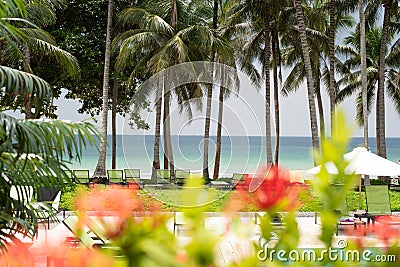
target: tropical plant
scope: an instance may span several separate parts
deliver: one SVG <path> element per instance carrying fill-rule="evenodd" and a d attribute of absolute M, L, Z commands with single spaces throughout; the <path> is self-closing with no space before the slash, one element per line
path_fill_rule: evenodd
<path fill-rule="evenodd" d="M 25 185 L 31 186 L 35 189 L 40 186 L 64 186 L 63 179 L 67 177 L 68 164 L 73 159 L 81 160 L 83 146 L 95 144 L 97 132 L 96 128 L 90 124 L 85 122 L 75 123 L 49 119 L 16 119 L 3 112 L 9 109 L 19 111 L 25 106 L 25 102 L 30 100 L 36 114 L 41 114 L 47 103 L 51 102 L 52 97 L 50 85 L 42 79 L 32 74 L 8 67 L 0 65 L 0 86 L 1 92 L 0 101 L 1 105 L 0 118 L 0 195 L 1 202 L 0 219 L 0 248 L 4 248 L 4 243 L 11 240 L 18 244 L 15 234 L 19 233 L 34 238 L 37 228 L 37 219 L 40 211 L 35 210 L 24 204 L 28 200 L 23 198 Z M 18 0 L 7 0 L 0 3 L 0 37 L 10 45 L 16 47 L 19 42 L 24 42 L 30 38 L 19 29 L 8 22 L 13 19 L 32 25 L 29 21 L 20 18 L 26 16 L 25 2 Z M 18 195 L 18 200 L 11 198 L 10 193 L 11 186 L 16 186 Z"/>

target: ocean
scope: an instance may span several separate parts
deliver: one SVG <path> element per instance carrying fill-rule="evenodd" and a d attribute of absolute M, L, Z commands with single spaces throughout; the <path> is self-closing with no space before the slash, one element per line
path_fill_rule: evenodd
<path fill-rule="evenodd" d="M 230 176 L 234 173 L 254 173 L 258 166 L 265 164 L 265 138 L 260 136 L 222 136 L 221 155 L 220 176 Z M 150 176 L 153 157 L 153 145 L 154 137 L 151 135 L 117 135 L 117 169 L 130 168 L 137 168 L 141 169 L 142 177 Z M 279 157 L 280 165 L 288 169 L 301 169 L 305 170 L 313 167 L 311 137 L 280 137 L 280 152 Z M 192 172 L 201 172 L 203 161 L 203 136 L 196 136 L 181 135 L 172 137 L 173 153 L 176 169 L 188 169 Z M 97 164 L 98 156 L 98 152 L 94 147 L 89 147 L 84 150 L 81 162 L 72 162 L 71 169 L 89 169 L 92 174 Z M 397 162 L 400 158 L 400 138 L 387 138 L 387 159 Z M 216 137 L 210 137 L 209 159 L 210 173 L 212 176 L 215 156 L 215 143 Z M 351 142 L 348 151 L 358 146 L 362 146 L 363 142 L 363 137 L 354 137 Z M 107 160 L 106 167 L 111 169 L 111 144 L 107 149 Z M 375 143 L 375 138 L 369 138 L 370 151 L 376 152 Z M 160 157 L 161 167 L 163 167 L 163 157 Z M 111 143 L 111 136 L 108 136 L 109 145 Z M 162 147 L 160 154 L 162 156 Z"/>

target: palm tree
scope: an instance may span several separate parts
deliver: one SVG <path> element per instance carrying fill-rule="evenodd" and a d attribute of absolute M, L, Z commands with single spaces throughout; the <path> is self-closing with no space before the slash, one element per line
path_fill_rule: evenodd
<path fill-rule="evenodd" d="M 326 2 L 329 13 L 329 28 L 328 32 L 329 44 L 329 86 L 328 90 L 330 102 L 330 116 L 331 134 L 332 136 L 334 118 L 335 110 L 335 100 L 337 92 L 337 88 L 335 78 L 335 40 L 337 28 L 338 19 L 343 13 L 354 12 L 357 4 L 354 0 L 330 0 Z"/>
<path fill-rule="evenodd" d="M 322 12 L 324 8 L 323 3 L 316 1 L 313 5 L 305 6 L 304 11 L 306 20 L 308 37 L 310 48 L 309 54 L 312 65 L 312 73 L 315 83 L 315 87 L 314 91 L 317 98 L 319 117 L 321 138 L 324 138 L 325 134 L 325 127 L 324 116 L 321 92 L 321 81 L 324 76 L 320 71 L 328 69 L 325 63 L 325 59 L 328 52 L 328 39 L 326 33 L 328 26 L 328 18 L 326 13 Z M 289 74 L 282 88 L 283 95 L 288 95 L 292 90 L 297 90 L 306 78 L 306 71 L 301 46 L 298 41 L 299 35 L 298 28 L 289 28 L 283 35 L 282 42 L 284 47 L 283 52 L 283 59 L 286 65 L 290 66 L 294 65 L 292 70 Z"/>
<path fill-rule="evenodd" d="M 197 16 L 195 7 L 189 5 L 184 1 L 177 1 L 176 3 L 182 15 L 178 16 L 178 21 L 175 28 L 162 17 L 145 9 L 137 8 L 130 8 L 125 10 L 121 16 L 122 23 L 127 26 L 134 25 L 136 28 L 127 31 L 118 36 L 114 41 L 115 44 L 120 44 L 120 52 L 116 63 L 123 68 L 132 67 L 132 71 L 130 79 L 132 81 L 134 77 L 139 77 L 144 73 L 149 75 L 158 74 L 162 74 L 162 71 L 179 63 L 200 60 L 208 60 L 211 52 L 211 47 L 214 47 L 214 51 L 221 53 L 226 44 L 216 36 L 215 32 L 210 29 L 206 26 L 207 22 Z M 155 174 L 155 169 L 159 169 L 159 147 L 160 129 L 159 124 L 161 120 L 161 108 L 158 101 L 162 99 L 163 93 L 158 91 L 163 90 L 163 84 L 161 79 L 159 85 L 156 89 L 156 120 L 154 145 L 153 174 Z M 178 97 L 178 102 L 185 104 L 185 97 L 197 94 L 194 92 L 200 87 L 189 85 L 176 88 L 175 92 Z M 171 21 L 171 12 L 165 12 L 165 8 L 161 8 L 161 11 L 153 9 L 161 14 L 165 13 L 165 17 Z M 195 88 L 195 91 L 185 93 L 185 89 Z M 146 91 L 147 95 L 151 93 Z M 168 92 L 171 88 L 167 88 Z"/>
<path fill-rule="evenodd" d="M 358 6 L 359 10 L 360 40 L 360 55 L 361 63 L 360 61 L 361 79 L 362 101 L 362 112 L 363 122 L 364 130 L 363 128 L 364 136 L 364 147 L 368 149 L 368 113 L 369 115 L 368 109 L 368 105 L 367 70 L 367 64 L 366 60 L 367 56 L 366 51 L 366 34 L 365 23 L 364 4 L 364 0 L 359 0 Z M 369 183 L 369 178 L 364 181 L 367 186 Z"/>
<path fill-rule="evenodd" d="M 263 9 L 264 13 L 263 35 L 264 39 L 264 60 L 263 64 L 265 79 L 265 120 L 266 126 L 265 124 L 266 138 L 266 146 L 267 164 L 273 164 L 272 152 L 271 131 L 271 112 L 270 101 L 271 103 L 270 97 L 271 93 L 270 86 L 270 73 L 269 66 L 270 68 L 271 46 L 271 30 L 270 26 L 271 20 L 270 11 L 271 13 L 269 0 L 265 0 Z"/>
<path fill-rule="evenodd" d="M 309 53 L 309 48 L 307 40 L 307 36 L 305 31 L 305 27 L 303 13 L 302 9 L 301 0 L 294 0 L 294 4 L 296 11 L 296 16 L 299 28 L 300 42 L 305 65 L 307 84 L 308 98 L 310 115 L 310 119 L 312 139 L 312 144 L 314 149 L 317 150 L 319 149 L 318 128 L 318 123 L 317 123 L 315 106 L 314 93 L 314 81 L 312 75 L 312 70 L 310 58 Z"/>
<path fill-rule="evenodd" d="M 338 51 L 348 59 L 340 66 L 339 70 L 342 74 L 343 78 L 337 82 L 341 85 L 344 86 L 338 95 L 338 101 L 342 101 L 348 96 L 358 93 L 356 105 L 357 109 L 357 118 L 361 125 L 364 119 L 363 111 L 362 86 L 362 81 L 360 67 L 360 32 L 353 32 L 350 36 L 345 39 L 346 46 L 338 48 Z M 367 83 L 368 97 L 368 105 L 366 106 L 370 114 L 371 106 L 377 93 L 377 86 L 379 78 L 379 68 L 381 39 L 382 37 L 381 28 L 371 28 L 366 35 L 366 41 L 369 45 L 366 51 Z M 400 103 L 400 96 L 398 93 L 398 82 L 396 79 L 399 69 L 399 44 L 397 40 L 389 49 L 390 53 L 386 55 L 385 60 L 386 64 L 385 69 L 385 77 L 386 91 L 392 100 L 398 111 L 400 111 L 399 107 Z M 391 33 L 387 35 L 388 44 L 392 43 L 395 34 Z M 380 109 L 380 104 L 378 100 L 376 103 L 376 112 L 378 113 Z"/>
<path fill-rule="evenodd" d="M 331 134 L 332 136 L 333 126 L 333 117 L 335 113 L 335 99 L 336 95 L 335 78 L 335 46 L 336 24 L 336 11 L 335 0 L 330 0 L 329 3 L 329 89 L 328 89 L 330 100 L 330 116 Z"/>
<path fill-rule="evenodd" d="M 211 120 L 211 116 L 212 98 L 214 84 L 209 84 L 211 85 L 207 85 L 206 115 L 205 120 L 204 136 L 203 149 L 203 177 L 207 182 L 209 179 L 209 167 L 208 169 L 209 161 L 209 136 Z M 212 29 L 216 30 L 218 25 L 218 0 L 213 0 L 213 12 L 212 25 Z M 215 52 L 213 49 L 211 52 L 211 62 L 215 62 Z M 211 70 L 212 74 L 214 70 Z"/>
<path fill-rule="evenodd" d="M 109 101 L 108 92 L 109 88 L 110 64 L 111 39 L 112 31 L 113 11 L 113 7 L 114 3 L 113 0 L 108 0 L 107 30 L 106 31 L 106 42 L 104 63 L 103 84 L 103 88 L 102 118 L 102 126 L 101 128 L 102 138 L 100 142 L 100 150 L 98 162 L 94 172 L 94 177 L 106 177 L 106 162 L 107 140 L 108 114 L 108 99 Z"/>
<path fill-rule="evenodd" d="M 266 146 L 266 152 L 267 164 L 273 164 L 272 152 L 271 129 L 270 86 L 270 74 L 269 70 L 270 66 L 271 42 L 271 4 L 269 0 L 264 1 L 242 1 L 237 3 L 232 9 L 231 22 L 236 31 L 236 35 L 242 39 L 238 43 L 239 54 L 237 55 L 239 68 L 246 73 L 254 84 L 259 88 L 260 82 L 260 75 L 253 63 L 261 63 L 262 67 L 262 72 L 264 76 L 265 86 L 265 124 Z"/>
<path fill-rule="evenodd" d="M 386 65 L 385 60 L 387 49 L 388 35 L 391 12 L 395 11 L 391 9 L 395 7 L 398 11 L 398 1 L 387 0 L 389 1 L 383 1 L 384 13 L 383 21 L 381 42 L 379 60 L 379 76 L 378 83 L 377 102 L 379 103 L 377 107 L 376 128 L 377 150 L 377 154 L 382 157 L 386 158 L 386 154 L 385 121 L 385 102 L 384 98 L 385 96 L 384 92 L 385 90 L 384 86 L 385 80 L 385 71 Z"/>
<path fill-rule="evenodd" d="M 94 134 L 98 137 L 98 132 L 94 126 L 88 123 L 73 123 L 47 119 L 16 119 L 4 113 L 7 109 L 14 110 L 21 110 L 24 106 L 26 101 L 31 100 L 32 107 L 40 114 L 52 98 L 50 85 L 42 79 L 32 74 L 8 67 L 0 65 L 0 87 L 3 92 L 0 97 L 0 130 L 2 134 L 0 141 L 0 181 L 2 205 L 0 212 L 0 249 L 4 249 L 4 244 L 13 237 L 13 244 L 18 243 L 15 239 L 16 232 L 33 238 L 36 234 L 39 212 L 20 202 L 25 199 L 13 200 L 9 193 L 12 185 L 30 185 L 34 187 L 41 185 L 64 187 L 63 179 L 67 178 L 68 162 L 74 158 L 80 160 L 83 147 L 89 144 L 95 144 Z M 22 0 L 6 0 L 0 6 L 0 37 L 10 45 L 15 47 L 19 44 L 15 40 L 26 42 L 29 38 L 20 29 L 15 27 L 8 22 L 9 18 L 33 25 L 28 20 L 18 18 L 26 17 L 26 10 Z M 21 189 L 18 194 L 22 195 Z"/>
<path fill-rule="evenodd" d="M 219 93 L 217 125 L 216 146 L 214 168 L 213 178 L 214 180 L 218 179 L 219 175 L 220 164 L 221 150 L 222 133 L 224 102 L 225 98 L 230 95 L 230 90 L 227 90 L 228 85 L 231 90 L 238 90 L 240 83 L 236 73 L 232 75 L 226 75 L 228 71 L 225 67 L 227 64 L 231 69 L 236 69 L 235 58 L 235 53 L 231 53 L 227 55 L 229 57 L 216 55 L 218 62 L 224 64 L 221 68 Z M 219 25 L 218 26 L 218 30 L 220 33 L 220 37 L 225 39 L 230 45 L 234 46 L 234 38 L 232 30 L 229 24 L 229 11 L 232 7 L 234 5 L 234 1 L 228 1 L 230 0 L 220 3 L 219 15 L 218 18 Z M 214 13 L 219 11 L 214 9 Z"/>
<path fill-rule="evenodd" d="M 271 23 L 271 40 L 272 62 L 273 78 L 274 90 L 274 103 L 275 135 L 275 142 L 274 165 L 278 165 L 279 163 L 280 134 L 280 107 L 279 103 L 280 91 L 280 84 L 282 84 L 282 75 L 281 71 L 278 71 L 278 67 L 280 70 L 282 66 L 281 41 L 281 35 L 287 32 L 289 27 L 291 27 L 289 18 L 292 13 L 288 7 L 290 6 L 290 1 L 273 1 L 271 4 L 271 14 L 272 18 Z"/>
<path fill-rule="evenodd" d="M 319 117 L 321 138 L 325 137 L 325 129 L 324 110 L 322 102 L 322 86 L 330 84 L 330 69 L 331 59 L 328 67 L 327 60 L 330 56 L 330 27 L 327 14 L 323 11 L 327 8 L 323 1 L 315 1 L 312 5 L 304 6 L 305 22 L 307 27 L 308 41 L 310 45 L 310 59 L 313 67 L 312 71 L 315 83 L 315 93 L 317 101 Z M 301 85 L 306 77 L 305 65 L 303 60 L 301 47 L 298 41 L 299 37 L 298 27 L 287 26 L 285 31 L 282 33 L 281 42 L 284 48 L 282 52 L 285 65 L 293 66 L 282 88 L 283 95 L 287 95 L 292 91 L 297 90 Z M 344 12 L 338 12 L 338 16 L 335 19 L 335 32 L 341 29 L 351 27 L 353 21 L 351 17 L 342 13 Z M 328 86 L 326 86 L 330 95 L 332 95 Z"/>

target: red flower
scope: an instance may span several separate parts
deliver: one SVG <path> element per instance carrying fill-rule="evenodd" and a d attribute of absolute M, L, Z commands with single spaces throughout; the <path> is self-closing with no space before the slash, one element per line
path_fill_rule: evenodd
<path fill-rule="evenodd" d="M 261 210 L 266 210 L 277 206 L 278 205 L 282 206 L 283 209 L 291 209 L 295 206 L 295 202 L 297 198 L 298 194 L 298 189 L 294 187 L 289 187 L 290 181 L 290 176 L 288 171 L 278 166 L 269 167 L 263 168 L 251 179 L 247 179 L 253 182 L 255 178 L 259 186 L 254 192 L 257 205 Z"/>

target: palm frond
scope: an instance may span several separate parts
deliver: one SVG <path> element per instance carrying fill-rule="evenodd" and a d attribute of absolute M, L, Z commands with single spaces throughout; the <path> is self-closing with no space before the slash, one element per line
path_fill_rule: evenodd
<path fill-rule="evenodd" d="M 51 99 L 51 87 L 47 82 L 40 78 L 34 75 L 7 67 L 3 66 L 0 66 L 0 88 L 2 92 L 0 96 L 0 102 L 2 106 L 10 106 L 16 108 L 23 106 L 26 100 L 26 97 L 35 96 L 36 101 L 34 101 L 34 106 L 36 110 L 40 110 L 44 103 Z"/>
<path fill-rule="evenodd" d="M 71 77 L 79 77 L 80 73 L 80 68 L 77 59 L 73 55 L 66 51 L 48 42 L 41 40 L 37 39 L 33 39 L 30 43 L 32 50 L 36 52 L 36 54 L 41 54 L 46 56 L 46 57 L 55 59 L 56 63 L 60 65 Z"/>
<path fill-rule="evenodd" d="M 45 27 L 55 23 L 56 19 L 56 15 L 54 9 L 48 7 L 45 3 L 41 2 L 34 1 L 29 3 L 26 7 L 28 16 L 27 19 L 35 24 L 40 27 Z"/>

